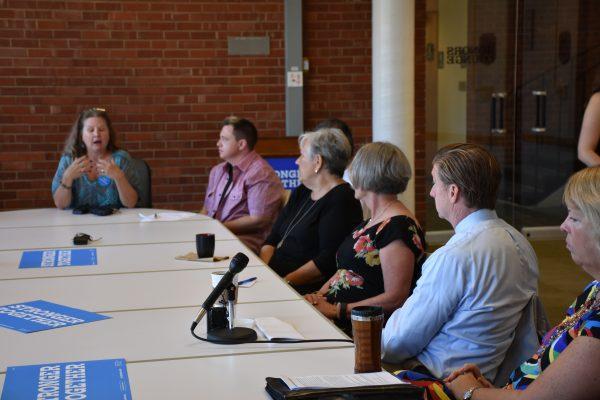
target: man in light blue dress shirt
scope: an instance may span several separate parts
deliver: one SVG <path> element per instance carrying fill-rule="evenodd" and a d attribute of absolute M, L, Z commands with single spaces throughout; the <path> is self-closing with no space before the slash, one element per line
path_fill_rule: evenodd
<path fill-rule="evenodd" d="M 493 380 L 506 352 L 513 340 L 515 330 L 524 309 L 532 296 L 537 293 L 538 266 L 535 252 L 527 240 L 515 229 L 499 218 L 494 210 L 501 173 L 496 158 L 481 146 L 468 144 L 460 144 L 443 147 L 434 158 L 432 174 L 434 183 L 430 193 L 434 200 L 439 217 L 449 221 L 455 230 L 454 236 L 442 247 L 433 253 L 423 265 L 422 274 L 413 293 L 400 309 L 396 310 L 389 319 L 383 332 L 382 345 L 384 361 L 399 364 L 408 369 L 418 365 L 425 366 L 436 378 L 443 378 L 467 362 L 477 364 L 488 379 Z"/>

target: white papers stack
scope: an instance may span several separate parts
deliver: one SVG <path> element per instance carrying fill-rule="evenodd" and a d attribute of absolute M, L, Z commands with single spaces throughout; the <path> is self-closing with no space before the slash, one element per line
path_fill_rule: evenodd
<path fill-rule="evenodd" d="M 189 212 L 157 212 L 157 213 L 145 215 L 141 213 L 138 213 L 141 222 L 166 221 L 176 221 L 190 218 L 197 215 L 197 214 Z"/>
<path fill-rule="evenodd" d="M 395 384 L 408 384 L 386 371 L 381 372 L 343 375 L 319 375 L 300 377 L 291 377 L 283 376 L 281 378 L 291 390 L 309 388 L 313 389 L 326 388 L 343 388 L 369 386 L 377 386 Z"/>
<path fill-rule="evenodd" d="M 267 339 L 271 340 L 275 338 L 278 339 L 296 339 L 300 340 L 304 338 L 293 326 L 274 317 L 262 317 L 255 319 L 255 323 L 257 327 Z"/>

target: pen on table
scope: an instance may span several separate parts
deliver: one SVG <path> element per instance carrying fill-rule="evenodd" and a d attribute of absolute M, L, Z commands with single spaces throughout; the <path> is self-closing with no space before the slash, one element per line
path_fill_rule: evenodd
<path fill-rule="evenodd" d="M 258 279 L 256 278 L 258 277 L 251 277 L 249 278 L 248 278 L 238 282 L 238 285 L 241 285 L 250 283 Z"/>

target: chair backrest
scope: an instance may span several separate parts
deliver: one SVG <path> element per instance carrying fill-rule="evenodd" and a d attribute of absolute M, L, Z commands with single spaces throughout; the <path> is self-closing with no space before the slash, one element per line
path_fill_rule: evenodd
<path fill-rule="evenodd" d="M 540 298 L 536 294 L 533 299 L 534 303 L 533 305 L 535 328 L 536 326 L 536 333 L 538 338 L 538 342 L 541 343 L 543 338 L 546 334 L 552 327 L 548 319 L 547 314 Z"/>
<path fill-rule="evenodd" d="M 133 167 L 136 169 L 139 180 L 139 185 L 135 188 L 138 194 L 138 202 L 136 203 L 136 207 L 141 208 L 152 208 L 152 196 L 151 169 L 147 163 L 142 159 L 132 158 Z"/>
<path fill-rule="evenodd" d="M 542 337 L 551 328 L 540 298 L 535 293 L 524 309 L 515 331 L 515 335 L 513 341 L 507 351 L 504 359 L 498 368 L 493 384 L 498 387 L 502 387 L 507 383 L 512 371 L 533 355 L 538 348 Z"/>

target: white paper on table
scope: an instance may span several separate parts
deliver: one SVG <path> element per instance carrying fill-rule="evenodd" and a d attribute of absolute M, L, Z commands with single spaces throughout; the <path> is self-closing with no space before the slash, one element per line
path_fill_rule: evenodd
<path fill-rule="evenodd" d="M 138 213 L 141 222 L 166 221 L 175 221 L 187 219 L 197 215 L 196 213 L 186 212 L 157 212 L 157 213 L 145 215 L 141 213 Z"/>
<path fill-rule="evenodd" d="M 281 378 L 291 390 L 310 388 L 312 389 L 327 388 L 342 388 L 368 386 L 377 386 L 394 384 L 403 385 L 409 384 L 401 380 L 386 371 L 381 372 L 343 375 L 318 375 L 299 377 L 294 377 L 282 376 Z"/>
<path fill-rule="evenodd" d="M 280 339 L 304 339 L 304 337 L 291 325 L 274 317 L 262 317 L 258 318 L 255 318 L 255 324 L 257 327 L 267 339 L 271 340 L 275 338 Z"/>
<path fill-rule="evenodd" d="M 253 328 L 255 324 L 254 325 L 254 320 L 250 318 L 235 318 L 235 324 L 234 322 L 235 327 L 242 327 L 249 328 Z"/>

